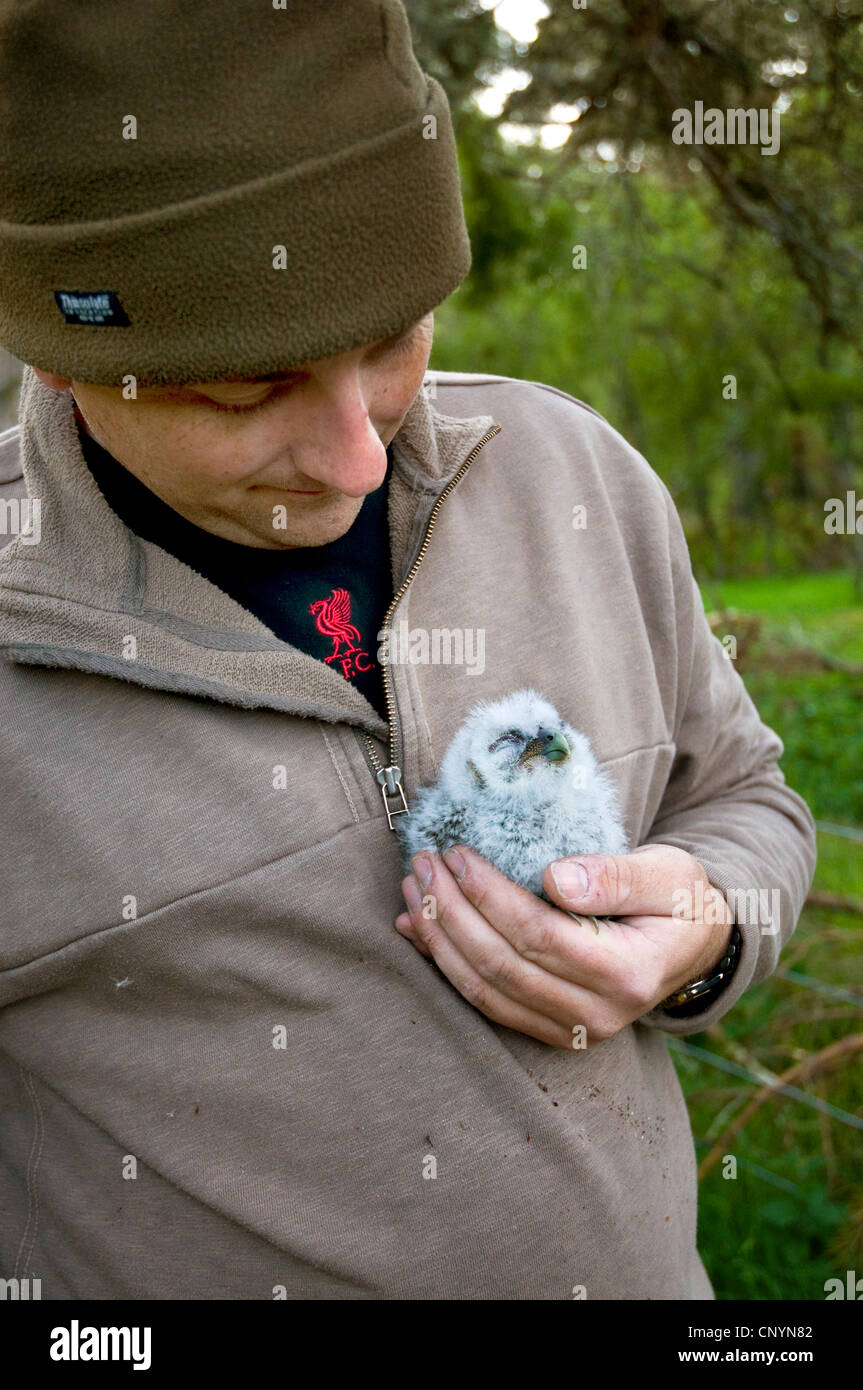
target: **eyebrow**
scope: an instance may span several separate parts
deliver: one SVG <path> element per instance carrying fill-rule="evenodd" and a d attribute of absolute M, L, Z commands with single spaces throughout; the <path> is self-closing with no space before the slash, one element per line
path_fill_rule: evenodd
<path fill-rule="evenodd" d="M 300 367 L 278 371 L 264 375 L 252 377 L 237 377 L 220 381 L 214 381 L 210 385 L 220 387 L 234 385 L 255 385 L 276 382 L 297 374 L 302 369 Z"/>

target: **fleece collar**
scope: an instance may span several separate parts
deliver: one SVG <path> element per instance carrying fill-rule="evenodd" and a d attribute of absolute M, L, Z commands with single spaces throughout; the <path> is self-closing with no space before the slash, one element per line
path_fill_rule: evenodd
<path fill-rule="evenodd" d="M 0 649 L 10 660 L 101 673 L 153 688 L 207 696 L 249 708 L 272 708 L 332 722 L 349 721 L 383 740 L 387 726 L 367 699 L 336 671 L 275 636 L 257 617 L 170 553 L 136 536 L 110 508 L 89 470 L 80 447 L 71 393 L 54 393 L 27 366 L 23 376 L 19 409 L 21 458 L 28 496 L 41 501 L 41 539 L 35 546 L 16 539 L 0 553 Z M 424 390 L 419 391 L 393 441 L 393 463 L 388 506 L 394 593 L 416 556 L 435 500 L 471 451 L 495 423 L 491 416 L 456 418 L 439 413 Z"/>

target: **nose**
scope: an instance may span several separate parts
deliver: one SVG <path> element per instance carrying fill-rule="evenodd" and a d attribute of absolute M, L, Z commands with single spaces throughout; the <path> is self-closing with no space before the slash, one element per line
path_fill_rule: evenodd
<path fill-rule="evenodd" d="M 364 389 L 359 374 L 344 373 L 324 381 L 318 381 L 306 397 L 303 424 L 304 445 L 295 449 L 294 456 L 305 477 L 320 485 L 355 498 L 361 497 L 381 486 L 386 473 L 386 448 L 371 419 Z"/>

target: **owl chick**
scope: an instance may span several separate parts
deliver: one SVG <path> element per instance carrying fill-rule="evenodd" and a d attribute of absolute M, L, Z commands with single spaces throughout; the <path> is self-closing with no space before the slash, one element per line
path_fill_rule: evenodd
<path fill-rule="evenodd" d="M 419 789 L 410 813 L 395 824 L 404 851 L 405 873 L 412 873 L 410 859 L 421 849 L 443 851 L 460 842 L 478 851 L 510 879 L 547 900 L 542 885 L 542 872 L 551 861 L 580 853 L 627 853 L 627 838 L 620 822 L 615 785 L 599 768 L 587 738 L 562 719 L 552 704 L 538 691 L 529 688 L 516 691 L 495 702 L 483 700 L 472 708 L 443 755 L 437 783 Z"/>

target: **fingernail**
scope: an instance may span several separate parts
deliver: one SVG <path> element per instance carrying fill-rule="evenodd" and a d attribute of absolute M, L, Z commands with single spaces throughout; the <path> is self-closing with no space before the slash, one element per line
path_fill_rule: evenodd
<path fill-rule="evenodd" d="M 432 875 L 432 865 L 428 855 L 420 853 L 412 859 L 412 866 L 419 882 L 424 887 L 428 887 L 431 881 Z"/>
<path fill-rule="evenodd" d="M 453 873 L 457 880 L 461 880 L 466 872 L 466 865 L 463 857 L 455 848 L 451 848 L 443 854 L 443 859 Z"/>
<path fill-rule="evenodd" d="M 561 895 L 571 901 L 581 901 L 587 894 L 589 883 L 589 877 L 584 866 L 580 863 L 564 861 L 558 861 L 551 865 L 551 872 L 555 883 Z"/>
<path fill-rule="evenodd" d="M 421 910 L 422 904 L 422 899 L 415 877 L 412 875 L 406 878 L 402 889 L 405 900 L 411 913 L 416 914 Z"/>

